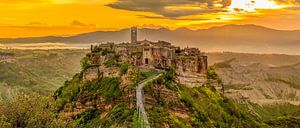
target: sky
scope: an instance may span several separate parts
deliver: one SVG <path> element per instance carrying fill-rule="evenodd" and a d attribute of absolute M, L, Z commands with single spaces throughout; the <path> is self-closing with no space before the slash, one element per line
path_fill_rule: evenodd
<path fill-rule="evenodd" d="M 195 30 L 198 29 L 204 29 L 216 26 L 220 26 L 228 24 L 253 24 L 281 30 L 300 30 L 300 0 L 0 0 L 0 38 L 34 37 L 45 36 L 68 36 L 76 34 L 102 30 L 108 31 L 124 29 L 133 26 L 137 26 L 140 28 L 158 28 L 163 27 L 173 29 L 184 27 Z"/>

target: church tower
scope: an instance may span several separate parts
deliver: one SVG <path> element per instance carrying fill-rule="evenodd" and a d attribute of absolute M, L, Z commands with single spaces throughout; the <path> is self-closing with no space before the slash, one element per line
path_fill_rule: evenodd
<path fill-rule="evenodd" d="M 137 27 L 131 27 L 131 43 L 137 43 Z"/>

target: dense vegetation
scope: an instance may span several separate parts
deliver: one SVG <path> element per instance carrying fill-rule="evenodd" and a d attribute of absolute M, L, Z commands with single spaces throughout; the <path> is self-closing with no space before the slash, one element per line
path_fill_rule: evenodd
<path fill-rule="evenodd" d="M 146 90 L 151 96 L 155 102 L 149 105 L 147 111 L 149 115 L 151 124 L 154 127 L 220 127 L 262 127 L 266 125 L 255 118 L 249 115 L 246 111 L 242 109 L 230 99 L 223 97 L 213 89 L 211 89 L 208 87 L 199 87 L 189 88 L 176 82 L 175 77 L 170 77 L 172 73 L 168 71 L 168 73 L 159 79 L 151 83 L 147 86 Z M 171 95 L 175 93 L 177 95 Z M 159 88 L 160 90 L 156 89 Z M 180 113 L 182 114 L 175 114 Z"/>
<path fill-rule="evenodd" d="M 7 102 L 0 102 L 0 127 L 3 128 L 34 128 L 32 127 L 41 128 L 58 128 L 67 127 L 68 123 L 59 118 L 57 113 L 51 111 L 51 101 L 48 97 L 40 96 L 36 94 L 25 95 L 23 94 L 17 94 L 11 101 Z"/>
<path fill-rule="evenodd" d="M 74 76 L 70 81 L 66 81 L 64 85 L 57 90 L 54 95 L 55 102 L 53 106 L 53 110 L 58 113 L 71 113 L 72 126 L 77 127 L 82 127 L 82 128 L 99 126 L 103 127 L 122 126 L 131 126 L 133 122 L 134 108 L 135 104 L 134 100 L 135 88 L 134 88 L 138 81 L 144 79 L 142 73 L 136 74 L 137 69 L 131 65 L 126 63 L 121 62 L 117 62 L 110 58 L 104 65 L 108 68 L 118 68 L 119 70 L 120 77 L 105 77 L 101 76 L 97 79 L 92 81 L 84 81 L 83 76 L 84 72 L 89 68 L 96 65 L 91 65 L 88 60 L 84 58 L 81 62 L 82 67 L 82 71 Z M 122 80 L 120 76 L 126 75 L 130 81 L 131 85 L 124 85 L 121 87 Z M 148 75 L 152 72 L 143 72 Z"/>
<path fill-rule="evenodd" d="M 262 106 L 252 103 L 248 103 L 250 104 L 244 105 L 243 106 L 248 108 L 245 109 L 251 110 L 253 114 L 258 115 L 261 120 L 262 120 L 271 127 L 279 127 L 277 128 L 286 127 L 300 127 L 300 106 L 296 105 L 288 104 L 267 105 Z"/>

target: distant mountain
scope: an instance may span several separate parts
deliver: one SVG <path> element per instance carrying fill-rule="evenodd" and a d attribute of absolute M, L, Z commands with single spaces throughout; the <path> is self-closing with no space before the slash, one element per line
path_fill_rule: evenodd
<path fill-rule="evenodd" d="M 276 30 L 260 26 L 252 25 L 225 25 L 227 26 L 215 27 L 208 29 L 202 29 L 193 31 L 186 28 L 181 28 L 174 30 L 170 30 L 165 28 L 155 29 L 149 29 L 145 28 L 139 29 L 138 36 L 140 41 L 145 39 L 154 41 L 161 40 L 172 42 L 173 44 L 186 47 L 187 46 L 199 47 L 201 50 L 208 51 L 226 51 L 241 52 L 264 53 L 273 53 L 296 54 L 300 54 L 299 47 L 300 49 L 300 30 L 291 31 L 283 30 Z M 68 37 L 59 37 L 53 36 L 45 37 L 23 38 L 17 38 L 13 39 L 9 38 L 0 38 L 0 43 L 31 43 L 54 42 L 58 42 L 70 44 L 87 44 L 105 42 L 109 41 L 116 42 L 129 42 L 130 38 L 130 29 L 124 29 L 117 31 L 99 31 L 88 33 L 86 33 Z"/>

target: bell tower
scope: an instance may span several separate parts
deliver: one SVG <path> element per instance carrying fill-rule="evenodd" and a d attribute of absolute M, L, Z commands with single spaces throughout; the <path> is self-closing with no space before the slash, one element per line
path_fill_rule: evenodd
<path fill-rule="evenodd" d="M 137 43 L 137 27 L 131 27 L 131 43 Z"/>

